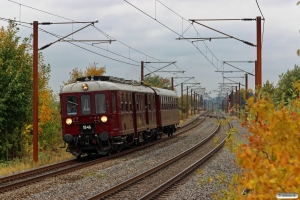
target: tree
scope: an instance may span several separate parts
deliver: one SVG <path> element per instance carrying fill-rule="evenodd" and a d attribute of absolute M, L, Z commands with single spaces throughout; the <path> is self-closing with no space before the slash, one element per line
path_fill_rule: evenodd
<path fill-rule="evenodd" d="M 300 49 L 297 50 L 297 55 L 300 56 Z M 300 3 L 300 1 L 298 1 L 297 4 L 298 6 Z"/>
<path fill-rule="evenodd" d="M 154 86 L 152 87 L 164 88 L 171 89 L 171 83 L 169 79 L 168 78 L 164 78 L 157 75 L 151 76 L 151 75 L 144 78 L 144 83 L 147 85 Z"/>
<path fill-rule="evenodd" d="M 272 95 L 273 94 L 275 93 L 275 88 L 273 84 L 274 83 L 270 83 L 267 79 L 266 83 L 264 83 L 263 88 L 262 86 L 261 91 Z"/>
<path fill-rule="evenodd" d="M 300 134 L 299 130 L 300 122 L 300 98 L 290 101 L 286 107 L 283 103 L 277 108 L 269 96 L 260 99 L 255 102 L 253 96 L 247 101 L 250 108 L 248 120 L 248 128 L 251 133 L 248 138 L 249 144 L 244 144 L 237 149 L 237 160 L 239 165 L 243 168 L 243 172 L 238 179 L 236 188 L 232 191 L 235 195 L 235 199 L 246 199 L 245 197 L 241 195 L 243 189 L 247 188 L 249 192 L 247 199 L 274 199 L 278 192 L 295 192 L 299 194 L 300 190 L 299 186 L 300 184 L 300 150 L 299 148 L 300 142 L 299 138 Z M 300 90 L 300 82 L 295 83 L 297 90 Z"/>
<path fill-rule="evenodd" d="M 31 38 L 26 38 L 19 44 L 21 38 L 16 35 L 19 30 L 14 22 L 10 22 L 6 30 L 1 26 L 0 33 L 0 86 L 1 90 L 0 101 L 0 159 L 12 157 L 18 157 L 22 156 L 22 133 L 31 119 L 32 103 L 31 105 L 32 97 L 32 57 L 29 52 L 31 49 Z"/>
<path fill-rule="evenodd" d="M 85 70 L 83 73 L 81 69 L 75 68 L 69 73 L 70 75 L 70 77 L 68 81 L 67 82 L 63 82 L 65 86 L 66 85 L 72 83 L 74 83 L 76 79 L 77 78 L 89 76 L 100 76 L 106 73 L 106 67 L 97 67 L 97 63 L 94 62 L 92 65 L 90 63 L 88 67 L 87 66 Z"/>
<path fill-rule="evenodd" d="M 6 31 L 3 26 L 0 30 L 0 86 L 1 90 L 0 103 L 0 158 L 8 160 L 16 157 L 21 158 L 25 155 L 29 154 L 32 150 L 32 63 L 33 58 L 32 53 L 32 37 L 26 38 L 20 44 L 20 37 L 17 36 L 18 30 L 17 25 L 10 21 Z M 43 149 L 46 147 L 52 147 L 61 139 L 59 110 L 55 102 L 55 98 L 52 91 L 49 86 L 50 72 L 51 66 L 44 64 L 44 56 L 39 52 L 38 64 L 39 110 L 39 119 L 38 117 L 39 128 L 38 132 L 39 136 L 39 147 Z"/>
<path fill-rule="evenodd" d="M 300 80 L 300 69 L 296 64 L 293 70 L 288 70 L 287 72 L 280 75 L 279 76 L 279 80 L 277 85 L 276 88 L 271 96 L 276 105 L 279 105 L 282 100 L 286 105 L 290 100 L 295 99 L 296 99 L 298 95 L 298 91 L 297 89 L 293 87 L 295 82 L 298 80 Z"/>
<path fill-rule="evenodd" d="M 190 103 L 191 96 L 189 95 L 183 94 L 183 107 L 181 104 L 181 97 L 178 98 L 179 108 L 180 109 L 182 113 L 186 114 L 186 110 L 187 100 L 188 97 L 188 108 L 191 109 L 191 101 Z"/>

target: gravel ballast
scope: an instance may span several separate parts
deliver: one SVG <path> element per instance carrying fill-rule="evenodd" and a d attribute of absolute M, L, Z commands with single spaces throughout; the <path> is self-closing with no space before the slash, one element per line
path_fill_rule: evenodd
<path fill-rule="evenodd" d="M 149 169 L 157 165 L 192 146 L 196 143 L 203 139 L 216 128 L 216 119 L 207 119 L 202 123 L 194 134 L 178 136 L 182 138 L 172 144 L 172 140 L 156 145 L 144 151 L 138 152 L 131 154 L 83 169 L 61 176 L 53 178 L 49 178 L 44 181 L 21 188 L 13 191 L 0 194 L 0 199 L 85 199 L 94 195 L 140 173 Z M 221 170 L 226 175 L 226 179 L 230 182 L 232 175 L 240 170 L 236 165 L 230 162 L 235 159 L 235 155 L 230 153 L 227 148 L 224 148 L 216 154 L 205 164 L 201 168 L 204 173 L 191 175 L 190 179 L 184 184 L 179 187 L 174 192 L 168 199 L 213 199 L 212 195 L 221 191 L 222 188 L 226 189 L 227 185 L 208 183 L 210 184 L 199 184 L 199 179 L 207 180 L 210 176 L 214 180 L 214 174 Z M 232 120 L 232 124 L 239 130 L 237 134 L 238 137 L 248 133 L 246 129 L 241 128 L 237 120 Z"/>

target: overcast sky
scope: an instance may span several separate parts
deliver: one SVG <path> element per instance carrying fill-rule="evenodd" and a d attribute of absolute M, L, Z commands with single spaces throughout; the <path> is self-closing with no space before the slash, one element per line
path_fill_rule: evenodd
<path fill-rule="evenodd" d="M 166 77 L 196 77 L 188 82 L 199 83 L 208 91 L 212 91 L 212 96 L 216 96 L 215 91 L 223 80 L 222 73 L 216 72 L 217 69 L 231 71 L 236 69 L 227 65 L 222 65 L 223 61 L 256 61 L 256 48 L 233 39 L 213 39 L 209 41 L 194 43 L 184 40 L 174 40 L 183 33 L 183 37 L 200 37 L 205 38 L 226 36 L 194 23 L 191 27 L 188 19 L 230 19 L 255 18 L 261 14 L 255 0 L 183 0 L 127 0 L 88 0 L 84 1 L 76 0 L 45 0 L 41 1 L 33 0 L 16 0 L 12 1 L 0 0 L 0 17 L 14 19 L 29 23 L 33 21 L 46 22 L 67 22 L 71 20 L 83 22 L 98 21 L 98 22 L 73 35 L 73 39 L 84 40 L 99 40 L 116 39 L 110 44 L 86 44 L 75 42 L 77 46 L 64 42 L 58 42 L 43 50 L 45 62 L 51 64 L 51 75 L 50 86 L 57 94 L 63 82 L 68 80 L 70 71 L 77 67 L 83 70 L 90 64 L 97 62 L 99 67 L 106 66 L 106 75 L 135 80 L 140 80 L 140 61 L 156 62 L 160 61 L 167 62 L 176 61 L 176 65 L 170 65 L 162 70 L 167 71 L 187 71 L 183 74 L 162 72 L 154 74 Z M 264 84 L 267 80 L 276 85 L 279 79 L 279 75 L 299 64 L 299 57 L 295 54 L 300 45 L 299 23 L 300 7 L 296 6 L 297 0 L 257 0 L 265 20 L 264 27 L 262 53 L 262 79 Z M 201 21 L 200 23 L 240 39 L 256 45 L 256 21 Z M 88 24 L 59 25 L 38 26 L 50 33 L 39 32 L 39 48 L 58 39 L 50 34 L 65 36 Z M 230 63 L 234 66 L 254 74 L 254 63 Z M 167 65 L 167 63 L 151 63 L 146 66 L 145 74 Z M 27 37 L 32 33 L 32 29 L 20 26 L 19 36 Z M 244 73 L 237 72 L 223 75 L 228 77 L 242 77 Z M 254 88 L 254 77 L 249 75 L 249 88 Z M 230 78 L 236 82 L 245 83 L 244 78 Z M 175 79 L 175 86 L 188 79 Z M 7 22 L 0 20 L 0 26 L 7 27 Z M 226 83 L 232 82 L 226 79 Z M 176 90 L 180 91 L 179 85 Z"/>

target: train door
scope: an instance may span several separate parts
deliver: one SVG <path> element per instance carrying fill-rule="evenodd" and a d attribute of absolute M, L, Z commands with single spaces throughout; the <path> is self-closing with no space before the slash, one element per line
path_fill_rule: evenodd
<path fill-rule="evenodd" d="M 146 125 L 149 125 L 149 107 L 148 109 L 149 106 L 148 101 L 151 99 L 148 98 L 148 94 L 145 94 L 144 102 L 145 101 L 144 103 L 145 107 L 145 117 Z"/>

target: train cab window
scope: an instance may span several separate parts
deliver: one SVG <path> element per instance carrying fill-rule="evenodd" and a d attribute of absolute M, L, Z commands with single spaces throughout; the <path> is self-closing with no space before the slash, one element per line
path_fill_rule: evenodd
<path fill-rule="evenodd" d="M 72 115 L 76 115 L 77 113 L 78 104 L 77 101 L 77 97 L 75 96 L 67 96 L 67 115 L 71 116 Z"/>
<path fill-rule="evenodd" d="M 86 115 L 91 113 L 90 106 L 90 96 L 88 95 L 82 95 L 81 98 L 81 111 L 83 115 Z"/>
<path fill-rule="evenodd" d="M 106 111 L 106 98 L 105 94 L 96 94 L 95 97 L 95 105 L 96 113 L 98 114 L 107 112 Z"/>
<path fill-rule="evenodd" d="M 112 94 L 112 110 L 115 114 L 116 110 L 116 98 L 115 94 Z"/>

